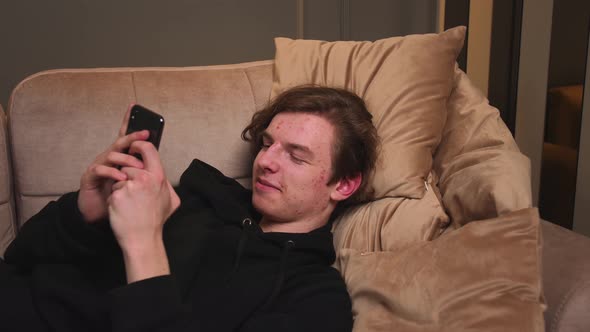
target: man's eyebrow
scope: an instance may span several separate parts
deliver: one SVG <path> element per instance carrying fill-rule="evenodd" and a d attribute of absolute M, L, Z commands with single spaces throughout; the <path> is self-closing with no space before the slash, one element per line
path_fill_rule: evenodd
<path fill-rule="evenodd" d="M 264 138 L 272 140 L 273 138 L 271 134 L 267 131 L 266 130 L 262 132 L 261 137 L 262 138 Z"/>

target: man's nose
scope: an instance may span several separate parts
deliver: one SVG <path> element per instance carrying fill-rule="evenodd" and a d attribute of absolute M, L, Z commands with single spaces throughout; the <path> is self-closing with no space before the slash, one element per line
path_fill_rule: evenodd
<path fill-rule="evenodd" d="M 278 158 L 279 152 L 278 146 L 273 144 L 265 150 L 261 150 L 258 160 L 260 167 L 267 171 L 274 172 L 278 171 L 279 167 Z"/>

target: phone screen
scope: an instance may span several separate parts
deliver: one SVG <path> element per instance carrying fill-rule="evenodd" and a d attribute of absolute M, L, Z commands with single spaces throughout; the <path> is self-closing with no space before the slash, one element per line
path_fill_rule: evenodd
<path fill-rule="evenodd" d="M 164 118 L 160 115 L 140 105 L 134 105 L 131 110 L 126 134 L 129 134 L 136 131 L 147 130 L 149 131 L 149 136 L 148 141 L 152 143 L 157 149 L 159 146 L 163 131 L 164 123 Z"/>

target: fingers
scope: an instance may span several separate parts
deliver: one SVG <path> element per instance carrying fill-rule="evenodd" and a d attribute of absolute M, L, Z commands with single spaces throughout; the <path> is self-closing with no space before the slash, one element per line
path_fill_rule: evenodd
<path fill-rule="evenodd" d="M 103 178 L 106 179 L 111 179 L 115 181 L 126 180 L 126 175 L 119 170 L 120 167 L 133 167 L 141 169 L 144 168 L 144 163 L 133 156 L 126 153 L 132 143 L 136 141 L 143 141 L 149 136 L 149 132 L 146 130 L 135 132 L 119 138 L 113 143 L 109 149 L 97 157 L 93 164 L 89 166 L 86 176 L 83 176 L 83 182 L 89 185 L 94 185 Z"/>
<path fill-rule="evenodd" d="M 117 139 L 113 144 L 111 148 L 113 151 L 122 152 L 127 150 L 133 142 L 138 141 L 144 141 L 148 139 L 149 135 L 149 130 L 142 130 L 135 132 L 128 134 L 130 135 L 125 135 Z"/>
<path fill-rule="evenodd" d="M 160 159 L 158 151 L 152 143 L 144 141 L 135 141 L 130 145 L 129 150 L 129 154 L 133 154 L 137 153 L 141 155 L 144 165 L 144 169 L 159 176 L 164 177 L 164 172 L 163 167 Z"/>
<path fill-rule="evenodd" d="M 126 185 L 126 181 L 118 181 L 113 184 L 111 188 L 112 188 L 112 192 L 116 191 L 122 188 Z"/>
<path fill-rule="evenodd" d="M 101 164 L 109 166 L 126 167 L 144 168 L 143 162 L 135 157 L 126 153 L 112 151 L 107 153 L 105 159 Z"/>
<path fill-rule="evenodd" d="M 87 185 L 93 185 L 103 180 L 108 179 L 115 181 L 120 181 L 127 180 L 127 174 L 118 168 L 124 167 L 142 169 L 144 166 L 143 162 L 132 156 L 124 153 L 111 151 L 100 156 L 88 169 L 85 176 L 83 176 L 83 183 L 87 183 Z"/>
<path fill-rule="evenodd" d="M 127 174 L 121 171 L 116 168 L 104 165 L 98 164 L 90 168 L 89 174 L 91 178 L 98 179 L 109 179 L 115 181 L 122 181 L 127 180 Z"/>

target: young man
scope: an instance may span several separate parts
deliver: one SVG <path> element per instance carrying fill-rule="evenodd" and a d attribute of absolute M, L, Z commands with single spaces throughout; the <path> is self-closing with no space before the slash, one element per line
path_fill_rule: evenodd
<path fill-rule="evenodd" d="M 125 135 L 126 118 L 117 139 L 82 175 L 79 192 L 67 194 L 49 205 L 28 221 L 5 253 L 6 264 L 0 263 L 0 283 L 12 283 L 10 298 L 2 300 L 1 316 L 19 330 L 100 331 L 350 331 L 352 327 L 351 305 L 343 279 L 331 266 L 335 257 L 330 229 L 337 207 L 362 201 L 366 192 L 366 180 L 375 165 L 377 134 L 363 100 L 346 90 L 315 87 L 300 87 L 283 92 L 265 109 L 256 113 L 241 137 L 254 143 L 256 155 L 253 165 L 252 192 L 205 163 L 195 160 L 183 174 L 178 187 L 174 190 L 166 178 L 156 148 L 147 141 L 147 130 Z M 136 153 L 142 156 L 142 161 L 134 157 Z"/>

